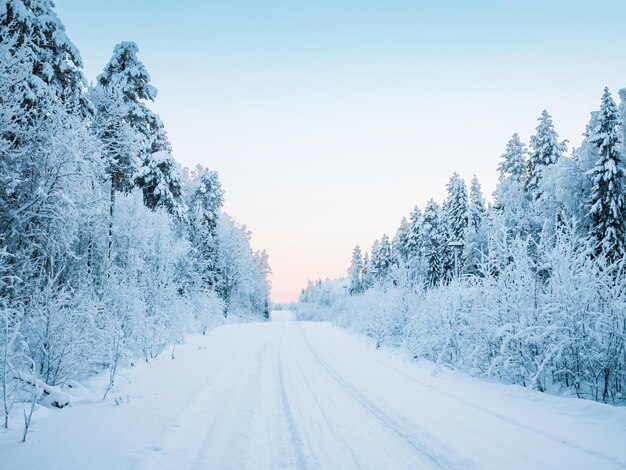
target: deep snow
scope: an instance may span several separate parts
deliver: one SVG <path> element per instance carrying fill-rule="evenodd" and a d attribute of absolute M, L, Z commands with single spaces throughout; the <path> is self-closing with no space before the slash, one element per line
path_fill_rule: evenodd
<path fill-rule="evenodd" d="M 0 467 L 15 469 L 114 469 L 283 468 L 626 468 L 626 409 L 576 399 L 553 397 L 516 386 L 489 383 L 447 371 L 431 377 L 432 364 L 407 362 L 394 353 L 374 349 L 369 343 L 326 323 L 293 322 L 291 312 L 273 312 L 273 322 L 225 325 L 204 336 L 193 336 L 177 348 L 175 361 L 167 351 L 158 360 L 123 371 L 118 392 L 100 401 L 106 381 L 105 375 L 87 382 L 75 406 L 60 410 L 40 407 L 35 415 L 33 429 L 26 444 L 18 443 L 21 431 L 19 410 L 15 410 L 11 430 L 0 433 Z"/>

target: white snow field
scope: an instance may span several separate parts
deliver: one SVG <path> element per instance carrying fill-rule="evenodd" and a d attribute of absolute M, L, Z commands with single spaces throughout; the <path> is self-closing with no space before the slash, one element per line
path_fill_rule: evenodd
<path fill-rule="evenodd" d="M 331 469 L 507 468 L 626 469 L 626 409 L 570 398 L 558 398 L 515 386 L 494 384 L 446 371 L 431 377 L 432 364 L 408 362 L 393 352 L 377 350 L 364 340 L 325 323 L 295 322 L 290 312 L 273 312 L 273 322 L 225 325 L 204 336 L 191 336 L 186 344 L 178 347 L 175 361 L 166 353 L 152 363 L 138 365 L 120 377 L 120 392 L 101 401 L 105 376 L 86 382 L 83 399 L 68 409 L 38 409 L 28 443 L 19 443 L 21 422 L 16 412 L 10 431 L 0 433 L 0 469 L 90 469 L 320 468 Z"/>

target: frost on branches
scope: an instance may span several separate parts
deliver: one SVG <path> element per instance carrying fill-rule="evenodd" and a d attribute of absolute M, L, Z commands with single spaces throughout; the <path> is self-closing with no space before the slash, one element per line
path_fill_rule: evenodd
<path fill-rule="evenodd" d="M 598 111 L 592 112 L 582 145 L 567 156 L 564 143 L 560 143 L 549 113 L 542 112 L 529 152 L 517 133 L 507 143 L 498 168 L 500 176 L 492 205 L 486 205 L 477 178 L 472 178 L 469 195 L 459 174 L 453 174 L 447 186 L 448 196 L 442 205 L 430 199 L 422 213 L 418 207 L 400 225 L 389 255 L 378 241 L 364 257 L 365 263 L 360 280 L 354 268 L 361 253 L 354 255 L 349 278 L 312 283 L 303 291 L 297 308 L 302 318 L 331 321 L 371 337 L 377 346 L 389 345 L 403 348 L 410 357 L 432 360 L 434 373 L 444 366 L 548 392 L 613 403 L 626 402 L 626 277 L 623 260 L 626 237 L 624 150 L 623 144 L 626 91 L 621 90 L 622 105 L 618 108 L 606 88 Z M 380 253 L 393 260 L 391 275 L 381 276 Z M 450 244 L 460 246 L 464 248 L 456 253 L 458 277 L 453 268 L 455 260 Z M 344 290 L 342 286 L 363 285 L 362 291 Z"/>
<path fill-rule="evenodd" d="M 267 254 L 250 250 L 250 232 L 221 212 L 222 194 L 217 174 L 204 169 L 183 172 L 173 158 L 163 123 L 145 104 L 156 99 L 156 91 L 132 41 L 118 44 L 93 89 L 86 90 L 78 48 L 69 40 L 50 0 L 1 0 L 0 9 L 0 400 L 5 428 L 15 403 L 63 407 L 73 401 L 68 383 L 107 370 L 109 383 L 103 397 L 115 390 L 119 369 L 139 359 L 149 361 L 192 332 L 206 333 L 223 319 L 225 312 L 241 313 L 249 317 L 267 318 L 269 301 Z M 31 416 L 27 412 L 24 436 L 26 440 Z"/>

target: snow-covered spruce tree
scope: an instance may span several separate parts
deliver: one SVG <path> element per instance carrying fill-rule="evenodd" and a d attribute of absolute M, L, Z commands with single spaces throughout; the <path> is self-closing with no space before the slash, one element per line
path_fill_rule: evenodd
<path fill-rule="evenodd" d="M 469 203 L 466 184 L 455 171 L 451 177 L 446 187 L 448 195 L 442 207 L 440 218 L 440 230 L 443 240 L 443 255 L 442 264 L 444 281 L 449 281 L 454 277 L 456 268 L 459 273 L 463 272 L 464 260 L 462 254 L 462 248 L 466 243 L 465 239 L 469 224 Z M 450 245 L 450 243 L 462 243 L 461 249 Z"/>
<path fill-rule="evenodd" d="M 224 193 L 217 172 L 206 169 L 198 169 L 197 176 L 197 182 L 188 199 L 189 213 L 188 219 L 189 225 L 189 238 L 194 249 L 195 271 L 200 274 L 204 288 L 209 289 L 215 289 L 219 275 L 217 264 L 218 248 L 217 228 L 223 201 Z"/>
<path fill-rule="evenodd" d="M 351 264 L 348 273 L 349 279 L 349 283 L 348 292 L 352 295 L 357 295 L 363 291 L 363 282 L 362 278 L 363 264 L 363 260 L 361 250 L 357 244 L 353 250 Z"/>
<path fill-rule="evenodd" d="M 384 234 L 381 239 L 376 249 L 372 248 L 372 254 L 371 263 L 373 267 L 374 278 L 377 283 L 382 284 L 384 283 L 389 279 L 392 266 L 394 262 L 391 243 L 389 239 L 388 235 Z"/>
<path fill-rule="evenodd" d="M 481 186 L 476 176 L 474 175 L 471 181 L 469 197 L 469 226 L 476 231 L 481 225 L 486 213 L 485 199 L 482 192 Z"/>
<path fill-rule="evenodd" d="M 502 155 L 500 163 L 498 165 L 498 170 L 501 178 L 510 178 L 519 182 L 525 182 L 527 177 L 528 165 L 528 150 L 525 145 L 521 140 L 518 134 L 514 133 L 510 140 L 507 143 L 505 151 Z"/>
<path fill-rule="evenodd" d="M 410 231 L 410 227 L 409 223 L 405 217 L 403 217 L 394 237 L 392 241 L 392 250 L 395 257 L 395 260 L 398 265 L 406 265 L 408 260 L 408 240 Z"/>
<path fill-rule="evenodd" d="M 38 102 L 46 95 L 51 95 L 63 103 L 69 113 L 78 113 L 80 117 L 85 117 L 91 113 L 92 109 L 84 94 L 86 82 L 82 73 L 82 61 L 78 50 L 66 35 L 64 26 L 54 11 L 54 3 L 50 0 L 4 0 L 0 6 L 0 42 L 5 50 L 5 57 L 10 59 L 6 66 L 17 65 L 27 72 L 18 76 L 12 76 L 17 92 L 14 98 L 20 101 L 22 113 L 16 117 L 22 124 L 37 115 Z"/>
<path fill-rule="evenodd" d="M 481 258 L 487 252 L 487 210 L 485 206 L 485 200 L 478 179 L 474 176 L 471 182 L 469 200 L 469 223 L 465 238 L 465 244 L 463 248 L 463 258 L 465 261 L 465 272 L 472 274 L 477 274 Z"/>
<path fill-rule="evenodd" d="M 409 229 L 406 242 L 406 248 L 409 277 L 415 285 L 423 284 L 424 271 L 423 267 L 422 244 L 422 227 L 423 219 L 422 214 L 418 206 L 416 205 L 410 215 L 410 220 Z"/>
<path fill-rule="evenodd" d="M 469 203 L 466 185 L 463 179 L 455 172 L 451 177 L 447 185 L 447 198 L 445 204 L 445 208 L 450 231 L 451 241 L 464 241 L 466 231 L 470 222 L 469 217 Z"/>
<path fill-rule="evenodd" d="M 366 267 L 369 278 L 369 286 L 373 286 L 377 281 L 379 277 L 377 270 L 377 265 L 378 263 L 376 259 L 378 255 L 380 248 L 380 240 L 376 239 L 373 243 L 370 252 L 370 256 L 369 261 Z"/>
<path fill-rule="evenodd" d="M 362 280 L 363 289 L 366 290 L 373 286 L 374 280 L 372 268 L 370 259 L 368 251 L 366 252 L 363 259 L 363 267 L 361 276 Z"/>
<path fill-rule="evenodd" d="M 558 135 L 554 129 L 551 117 L 545 109 L 539 119 L 539 124 L 536 128 L 536 133 L 530 139 L 530 144 L 532 148 L 528 162 L 528 179 L 526 185 L 526 189 L 536 199 L 540 196 L 539 187 L 539 182 L 542 177 L 542 172 L 544 168 L 557 162 L 566 151 L 566 147 L 565 142 L 558 142 Z"/>
<path fill-rule="evenodd" d="M 163 207 L 179 221 L 185 216 L 185 207 L 183 202 L 182 183 L 179 169 L 171 154 L 171 146 L 159 117 L 155 116 L 155 121 L 158 126 L 155 131 L 149 154 L 145 157 L 135 176 L 135 184 L 142 189 L 144 204 L 149 208 L 153 210 L 159 207 Z"/>
<path fill-rule="evenodd" d="M 121 152 L 114 148 L 106 155 L 108 171 L 112 179 L 111 198 L 113 207 L 115 191 L 127 191 L 132 188 L 133 183 L 142 189 L 146 207 L 152 209 L 163 207 L 171 214 L 179 218 L 183 217 L 183 212 L 181 180 L 178 169 L 171 155 L 171 146 L 160 118 L 147 107 L 145 100 L 154 101 L 157 95 L 157 89 L 150 84 L 150 77 L 145 67 L 137 57 L 138 47 L 134 42 L 122 42 L 115 46 L 112 58 L 98 77 L 96 88 L 93 94 L 100 113 L 104 114 L 101 133 L 107 138 L 107 128 L 113 131 L 126 124 L 138 133 L 137 137 L 142 143 L 137 154 L 131 148 Z M 115 122 L 121 118 L 122 123 Z"/>
<path fill-rule="evenodd" d="M 111 98 L 121 101 L 124 105 L 126 113 L 124 117 L 136 131 L 141 133 L 147 140 L 147 146 L 151 145 L 154 134 L 154 130 L 158 127 L 154 120 L 155 116 L 146 106 L 145 101 L 155 101 L 157 94 L 157 89 L 150 84 L 150 76 L 142 62 L 137 58 L 138 48 L 135 42 L 121 42 L 115 46 L 112 57 L 105 67 L 103 71 L 97 78 L 96 88 L 111 96 Z M 149 146 L 144 150 L 147 154 Z"/>
<path fill-rule="evenodd" d="M 619 118 L 617 107 L 607 87 L 602 97 L 602 103 L 597 119 L 597 124 L 591 141 L 597 146 L 599 159 L 590 173 L 593 182 L 589 213 L 591 224 L 589 236 L 590 247 L 596 255 L 601 253 L 611 261 L 619 260 L 623 257 L 626 239 L 626 211 L 624 197 L 624 171 L 618 130 Z"/>
<path fill-rule="evenodd" d="M 95 108 L 96 112 L 93 123 L 93 131 L 101 143 L 104 165 L 110 181 L 108 258 L 111 258 L 113 249 L 112 244 L 115 201 L 117 192 L 128 193 L 135 187 L 134 178 L 140 164 L 146 154 L 151 133 L 148 118 L 149 112 L 144 103 L 145 100 L 154 100 L 157 93 L 155 88 L 149 84 L 150 77 L 146 69 L 136 56 L 138 49 L 134 42 L 122 42 L 115 46 L 112 57 L 98 77 L 96 84 L 90 91 L 89 96 Z"/>
<path fill-rule="evenodd" d="M 494 204 L 492 208 L 494 215 L 501 219 L 511 235 L 524 237 L 536 229 L 532 208 L 532 198 L 525 188 L 528 182 L 528 170 L 529 166 L 526 146 L 515 133 L 507 144 L 498 167 L 500 174 L 497 188 L 494 193 Z"/>
<path fill-rule="evenodd" d="M 442 282 L 443 270 L 442 262 L 443 254 L 443 245 L 444 241 L 441 234 L 440 213 L 440 208 L 434 200 L 430 199 L 427 203 L 424 211 L 422 225 L 422 239 L 421 248 L 426 267 L 425 278 L 425 287 L 430 288 L 437 286 Z"/>
<path fill-rule="evenodd" d="M 594 130 L 597 126 L 598 112 L 592 112 L 590 120 L 584 133 L 584 139 L 580 148 L 575 148 L 571 157 L 565 155 L 554 164 L 544 168 L 539 187 L 541 195 L 537 200 L 534 207 L 538 222 L 543 224 L 544 235 L 554 236 L 554 232 L 571 225 L 574 220 L 574 226 L 578 232 L 578 236 L 586 238 L 590 229 L 590 219 L 589 215 L 591 196 L 592 179 L 589 173 L 599 159 L 597 145 L 593 142 Z"/>

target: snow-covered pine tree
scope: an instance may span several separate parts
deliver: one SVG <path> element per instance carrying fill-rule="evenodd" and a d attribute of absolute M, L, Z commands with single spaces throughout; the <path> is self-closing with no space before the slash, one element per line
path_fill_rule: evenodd
<path fill-rule="evenodd" d="M 469 222 L 469 203 L 466 184 L 455 171 L 451 177 L 447 185 L 447 189 L 448 195 L 445 204 L 450 231 L 451 241 L 459 241 L 463 242 Z"/>
<path fill-rule="evenodd" d="M 528 156 L 528 151 L 525 144 L 521 140 L 518 134 L 515 132 L 508 142 L 504 153 L 502 154 L 500 163 L 498 165 L 498 169 L 499 173 L 502 178 L 510 178 L 516 181 L 525 181 L 527 176 L 528 164 L 527 160 Z"/>
<path fill-rule="evenodd" d="M 484 197 L 482 193 L 481 186 L 475 174 L 471 180 L 469 200 L 469 224 L 465 239 L 465 244 L 463 248 L 463 254 L 462 258 L 465 263 L 465 273 L 477 274 L 482 255 L 487 251 L 487 231 L 486 227 L 487 211 Z"/>
<path fill-rule="evenodd" d="M 121 42 L 114 47 L 113 54 L 103 71 L 97 78 L 96 88 L 100 88 L 113 97 L 123 102 L 126 109 L 125 119 L 139 132 L 147 139 L 148 145 L 152 142 L 153 133 L 156 126 L 154 120 L 155 115 L 147 108 L 145 101 L 155 101 L 157 94 L 157 89 L 150 82 L 151 78 L 144 65 L 137 57 L 138 48 L 135 42 Z"/>
<path fill-rule="evenodd" d="M 624 171 L 620 145 L 618 109 L 608 89 L 605 88 L 602 98 L 602 103 L 597 118 L 597 124 L 591 139 L 598 149 L 599 159 L 590 173 L 593 182 L 591 194 L 590 209 L 589 213 L 591 224 L 589 236 L 589 242 L 595 254 L 603 254 L 611 261 L 621 259 L 624 254 L 626 239 L 626 211 L 624 197 Z"/>
<path fill-rule="evenodd" d="M 421 282 L 419 278 L 423 275 L 421 268 L 422 254 L 421 250 L 422 240 L 422 225 L 423 219 L 421 211 L 416 204 L 410 216 L 409 229 L 406 244 L 406 248 L 409 277 L 413 282 L 417 283 Z"/>
<path fill-rule="evenodd" d="M 153 210 L 159 207 L 165 208 L 168 212 L 179 220 L 183 218 L 185 209 L 182 192 L 182 182 L 179 168 L 171 154 L 171 146 L 162 124 L 156 115 L 155 118 L 159 126 L 155 131 L 155 135 L 152 142 L 151 151 L 144 159 L 137 172 L 134 179 L 136 185 L 142 189 L 144 204 L 149 208 Z"/>
<path fill-rule="evenodd" d="M 467 241 L 465 240 L 470 220 L 469 203 L 466 185 L 463 179 L 455 172 L 450 179 L 447 185 L 448 196 L 443 206 L 440 221 L 441 228 L 440 232 L 443 237 L 444 242 L 443 251 L 443 278 L 447 281 L 451 279 L 456 268 L 462 273 L 464 262 L 461 248 L 450 246 L 450 242 L 456 244 L 461 243 L 464 247 Z M 454 266 L 456 262 L 459 266 Z"/>
<path fill-rule="evenodd" d="M 371 250 L 371 254 L 367 268 L 368 268 L 368 272 L 371 277 L 372 284 L 380 279 L 380 275 L 378 272 L 379 261 L 378 260 L 380 248 L 380 240 L 377 239 L 373 242 Z"/>
<path fill-rule="evenodd" d="M 406 265 L 408 260 L 408 241 L 410 229 L 410 225 L 405 217 L 403 217 L 394 237 L 392 241 L 392 251 L 398 265 Z"/>
<path fill-rule="evenodd" d="M 50 0 L 4 0 L 0 6 L 0 43 L 11 58 L 11 62 L 23 67 L 27 72 L 19 76 L 19 80 L 14 80 L 17 94 L 12 98 L 20 100 L 21 112 L 18 120 L 22 123 L 37 115 L 37 102 L 50 93 L 64 105 L 69 113 L 78 113 L 82 118 L 91 114 L 92 109 L 84 93 L 87 84 L 82 72 L 82 61 L 78 50 L 66 35 L 64 26 L 54 11 L 54 3 Z"/>
<path fill-rule="evenodd" d="M 223 204 L 223 191 L 217 173 L 206 169 L 199 174 L 198 182 L 190 197 L 189 202 L 189 237 L 196 254 L 197 262 L 196 270 L 201 276 L 206 287 L 211 288 L 215 286 L 218 280 L 217 257 L 218 248 L 217 227 L 221 208 Z"/>
<path fill-rule="evenodd" d="M 526 186 L 526 190 L 532 194 L 535 199 L 539 198 L 540 194 L 539 189 L 539 182 L 542 177 L 542 172 L 545 167 L 556 163 L 566 151 L 566 147 L 565 142 L 558 142 L 558 135 L 554 129 L 553 123 L 551 117 L 545 109 L 539 119 L 539 124 L 536 128 L 536 133 L 530 139 L 530 144 L 532 148 L 528 162 L 528 178 Z"/>
<path fill-rule="evenodd" d="M 361 250 L 358 244 L 353 250 L 351 264 L 348 272 L 349 276 L 349 281 L 348 292 L 352 295 L 360 294 L 363 290 L 363 285 L 362 274 L 364 266 Z"/>
<path fill-rule="evenodd" d="M 469 199 L 469 226 L 475 230 L 479 228 L 486 213 L 485 201 L 480 184 L 475 174 L 471 181 Z"/>
<path fill-rule="evenodd" d="M 386 233 L 381 238 L 379 248 L 376 256 L 372 258 L 374 260 L 376 276 L 376 280 L 382 283 L 389 279 L 391 269 L 394 263 L 391 241 Z"/>
<path fill-rule="evenodd" d="M 361 276 L 362 280 L 363 290 L 366 290 L 372 287 L 374 282 L 371 264 L 370 258 L 368 252 L 366 252 L 363 258 L 363 267 Z"/>
<path fill-rule="evenodd" d="M 430 288 L 434 287 L 440 284 L 442 280 L 443 272 L 442 260 L 443 242 L 440 231 L 440 207 L 434 200 L 430 199 L 427 203 L 423 214 L 422 231 L 422 255 L 425 260 L 426 267 L 425 280 L 425 287 Z"/>
<path fill-rule="evenodd" d="M 114 191 L 127 191 L 132 188 L 133 183 L 143 190 L 145 206 L 153 210 L 161 206 L 177 218 L 183 217 L 182 191 L 179 171 L 171 155 L 171 147 L 161 119 L 146 106 L 145 101 L 155 101 L 158 92 L 150 82 L 150 76 L 142 62 L 137 58 L 138 48 L 135 42 L 121 42 L 115 46 L 112 58 L 98 77 L 96 89 L 92 94 L 100 113 L 104 114 L 103 125 L 105 129 L 115 126 L 115 120 L 120 118 L 140 135 L 136 138 L 142 141 L 137 154 L 126 152 L 110 152 L 107 156 L 107 167 L 112 179 L 113 186 L 111 194 L 112 206 L 114 202 Z M 108 114 L 112 119 L 105 119 Z"/>

